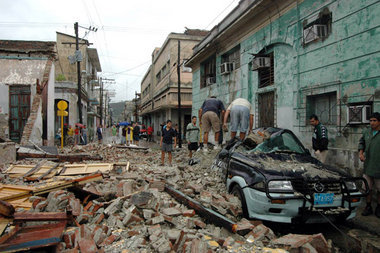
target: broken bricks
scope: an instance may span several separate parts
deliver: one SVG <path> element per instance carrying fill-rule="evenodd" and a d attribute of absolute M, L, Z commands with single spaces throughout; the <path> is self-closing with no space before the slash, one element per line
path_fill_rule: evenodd
<path fill-rule="evenodd" d="M 71 212 L 75 221 L 66 228 L 59 245 L 61 250 L 67 250 L 88 252 L 92 250 L 102 252 L 153 252 L 192 252 L 206 252 L 244 248 L 248 251 L 254 251 L 256 245 L 286 248 L 290 245 L 272 244 L 275 240 L 273 232 L 259 222 L 255 222 L 243 219 L 238 221 L 236 217 L 241 211 L 239 207 L 240 202 L 238 198 L 225 192 L 225 185 L 222 179 L 216 176 L 218 173 L 206 168 L 203 161 L 193 166 L 183 165 L 179 168 L 173 167 L 157 167 L 153 158 L 154 150 L 150 153 L 144 153 L 140 151 L 120 149 L 116 153 L 113 147 L 98 147 L 94 145 L 88 145 L 80 148 L 100 152 L 106 161 L 117 162 L 122 159 L 131 161 L 131 165 L 128 171 L 113 171 L 103 179 L 101 183 L 88 181 L 82 185 L 87 194 L 95 193 L 85 198 L 77 196 L 77 192 L 72 193 L 70 188 L 66 191 L 57 190 L 50 193 L 48 198 L 40 197 L 31 197 L 31 211 L 63 210 Z M 168 193 L 167 189 L 179 196 L 177 189 L 181 189 L 183 200 L 178 202 Z M 186 157 L 187 153 L 179 150 L 178 155 Z M 314 242 L 320 241 L 323 237 L 315 237 Z M 304 247 L 314 246 L 309 242 Z M 44 184 L 42 179 L 38 184 Z M 220 226 L 229 228 L 228 231 Z M 137 157 L 135 152 L 140 152 Z M 203 205 L 201 209 L 198 204 Z"/>

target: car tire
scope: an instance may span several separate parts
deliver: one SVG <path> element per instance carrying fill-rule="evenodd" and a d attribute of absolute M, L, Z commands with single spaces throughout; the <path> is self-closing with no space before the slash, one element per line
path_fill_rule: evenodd
<path fill-rule="evenodd" d="M 241 188 L 238 184 L 235 184 L 232 189 L 231 192 L 231 194 L 237 197 L 238 197 L 241 202 L 243 214 L 244 219 L 245 218 L 249 218 L 248 214 L 246 201 L 245 196 L 242 189 Z"/>

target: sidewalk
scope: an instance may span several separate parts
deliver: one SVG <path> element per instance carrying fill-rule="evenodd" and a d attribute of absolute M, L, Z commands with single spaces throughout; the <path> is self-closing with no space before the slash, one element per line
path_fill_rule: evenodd
<path fill-rule="evenodd" d="M 346 222 L 345 226 L 346 225 L 353 228 L 358 228 L 362 230 L 367 231 L 371 233 L 376 234 L 380 236 L 380 218 L 377 218 L 374 214 L 367 216 L 362 216 L 361 214 L 365 206 L 365 200 L 363 200 L 357 212 L 357 213 L 356 217 Z M 373 210 L 375 210 L 376 206 L 375 202 L 372 203 Z"/>

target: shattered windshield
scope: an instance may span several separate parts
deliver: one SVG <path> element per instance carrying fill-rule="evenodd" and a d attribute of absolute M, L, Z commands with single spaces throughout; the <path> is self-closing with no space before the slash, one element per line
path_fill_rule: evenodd
<path fill-rule="evenodd" d="M 281 134 L 273 136 L 270 138 L 259 144 L 253 149 L 249 152 L 262 152 L 266 153 L 277 152 L 282 152 L 295 153 L 304 154 L 307 152 L 306 151 L 296 138 L 295 136 L 287 132 L 286 132 L 281 133 Z"/>

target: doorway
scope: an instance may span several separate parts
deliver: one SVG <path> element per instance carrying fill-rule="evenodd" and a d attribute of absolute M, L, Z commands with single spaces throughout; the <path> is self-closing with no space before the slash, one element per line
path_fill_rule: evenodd
<path fill-rule="evenodd" d="M 26 125 L 28 118 L 30 114 L 30 97 L 31 93 L 30 90 L 30 86 L 24 86 L 21 85 L 17 86 L 9 86 L 9 136 L 11 140 L 15 142 L 20 143 L 23 132 L 24 126 Z"/>
<path fill-rule="evenodd" d="M 263 93 L 258 95 L 258 119 L 258 127 L 274 127 L 274 92 L 272 91 L 273 92 L 269 92 Z"/>

